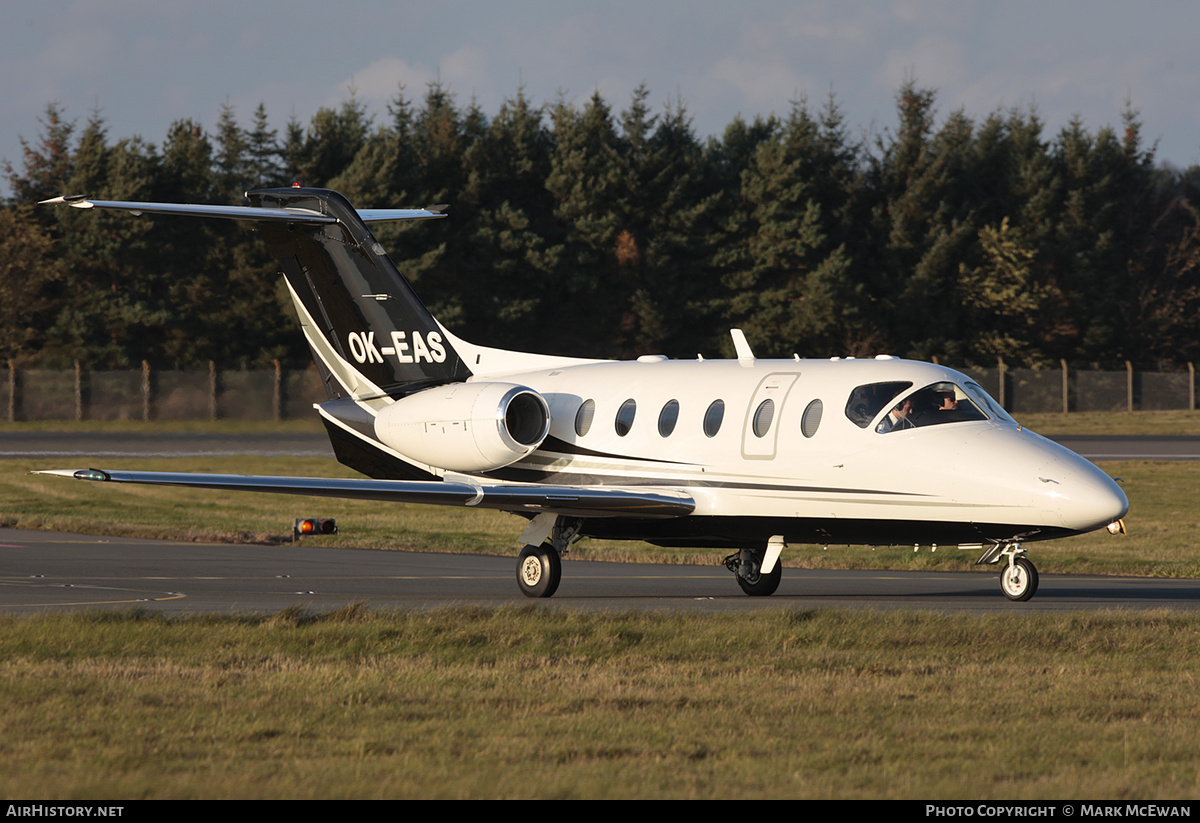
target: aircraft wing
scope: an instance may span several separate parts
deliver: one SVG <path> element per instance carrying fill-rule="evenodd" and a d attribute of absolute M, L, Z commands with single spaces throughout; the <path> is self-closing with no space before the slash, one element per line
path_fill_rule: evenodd
<path fill-rule="evenodd" d="M 231 219 L 247 221 L 304 224 L 337 223 L 336 217 L 309 209 L 297 208 L 272 208 L 248 206 L 187 204 L 93 200 L 84 195 L 64 195 L 39 202 L 44 205 L 66 205 L 80 209 L 110 209 L 130 212 L 135 215 L 156 214 Z M 358 210 L 359 217 L 367 223 L 445 218 L 445 204 L 423 209 L 376 209 Z"/>
<path fill-rule="evenodd" d="M 551 513 L 580 517 L 635 516 L 641 518 L 670 518 L 688 515 L 695 509 L 695 501 L 687 494 L 668 489 L 571 487 L 530 484 L 484 485 L 458 481 L 413 481 L 155 472 L 88 469 L 76 470 L 65 469 L 33 472 L 91 481 L 195 487 L 201 488 L 359 499 L 387 502 L 404 502 L 505 510 L 510 512 Z"/>

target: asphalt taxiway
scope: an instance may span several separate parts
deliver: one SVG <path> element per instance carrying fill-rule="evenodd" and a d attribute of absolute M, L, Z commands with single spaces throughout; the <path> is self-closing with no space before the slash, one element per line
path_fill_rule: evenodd
<path fill-rule="evenodd" d="M 1096 609 L 1161 609 L 1192 611 L 1200 609 L 1200 581 L 1042 574 L 1039 592 L 1029 603 L 1011 603 L 1001 595 L 995 568 L 963 573 L 785 569 L 779 590 L 771 598 L 749 598 L 740 592 L 731 574 L 719 567 L 564 561 L 563 582 L 554 598 L 532 601 L 520 595 L 515 581 L 516 549 L 511 557 L 418 553 L 324 548 L 310 543 L 277 546 L 212 544 L 105 537 L 0 529 L 0 612 L 13 613 L 91 609 L 141 608 L 172 613 L 276 613 L 292 606 L 320 612 L 362 602 L 372 609 L 424 609 L 455 606 L 513 606 L 537 603 L 538 607 L 595 610 L 649 609 L 704 613 L 824 607 L 932 609 L 937 611 L 1018 613 Z"/>

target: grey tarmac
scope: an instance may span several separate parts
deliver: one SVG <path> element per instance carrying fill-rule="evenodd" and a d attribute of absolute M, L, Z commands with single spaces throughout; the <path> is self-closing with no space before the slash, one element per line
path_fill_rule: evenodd
<path fill-rule="evenodd" d="M 781 587 L 771 598 L 743 596 L 731 574 L 721 567 L 604 563 L 564 560 L 563 582 L 554 598 L 534 602 L 520 595 L 515 582 L 516 556 L 458 555 L 327 548 L 311 543 L 273 546 L 212 544 L 107 537 L 18 530 L 0 530 L 0 613 L 146 608 L 167 613 L 276 613 L 292 606 L 322 612 L 361 602 L 374 609 L 425 609 L 460 606 L 532 606 L 538 608 L 597 610 L 663 610 L 701 613 L 829 607 L 932 610 L 950 612 L 997 613 L 1057 612 L 1096 609 L 1141 609 L 1200 610 L 1200 581 L 1043 574 L 1037 596 L 1027 603 L 1010 603 L 999 593 L 995 567 L 972 572 L 924 572 L 805 570 L 785 567 Z"/>

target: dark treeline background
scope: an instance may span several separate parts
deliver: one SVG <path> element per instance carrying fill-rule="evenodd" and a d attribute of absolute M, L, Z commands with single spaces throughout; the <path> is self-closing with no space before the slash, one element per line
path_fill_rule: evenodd
<path fill-rule="evenodd" d="M 1127 107 L 1119 127 L 1089 131 L 1079 120 L 1048 136 L 1035 110 L 999 110 L 978 121 L 959 110 L 939 119 L 935 92 L 907 82 L 896 94 L 896 123 L 871 136 L 849 129 L 834 97 L 817 106 L 797 101 L 786 118 L 735 119 L 718 138 L 699 139 L 680 104 L 652 113 L 644 87 L 619 112 L 597 94 L 584 105 L 534 104 L 519 93 L 490 115 L 434 83 L 418 103 L 400 91 L 383 118 L 372 117 L 355 97 L 277 132 L 260 104 L 248 129 L 226 105 L 212 133 L 188 119 L 174 123 L 159 146 L 137 137 L 113 139 L 99 113 L 80 124 L 51 104 L 19 164 L 4 168 L 14 199 L 0 214 L 0 355 L 27 365 L 121 367 L 147 360 L 161 366 L 303 364 L 309 359 L 274 267 L 251 231 L 237 222 L 143 217 L 34 206 L 35 201 L 70 192 L 111 199 L 238 204 L 245 189 L 300 183 L 340 190 L 359 208 L 449 204 L 449 220 L 380 229 L 379 238 L 443 323 L 469 340 L 507 348 L 602 357 L 732 355 L 727 328 L 742 327 L 758 356 L 820 357 L 890 353 L 960 364 L 1113 363 L 1128 359 L 1141 367 L 1171 367 L 1200 355 L 1200 167 L 1179 171 L 1157 164 L 1135 111 Z"/>

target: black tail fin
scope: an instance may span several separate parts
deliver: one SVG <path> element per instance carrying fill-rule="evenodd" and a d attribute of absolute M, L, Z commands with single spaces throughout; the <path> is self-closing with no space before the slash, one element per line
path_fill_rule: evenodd
<path fill-rule="evenodd" d="M 341 194 L 323 189 L 286 188 L 248 192 L 247 197 L 253 206 L 268 209 L 302 209 L 337 219 L 322 224 L 267 222 L 260 226 L 271 254 L 279 260 L 304 331 L 331 397 L 365 399 L 387 395 L 394 397 L 436 384 L 463 381 L 472 374 L 443 333 L 442 329 L 373 236 L 361 216 Z"/>

